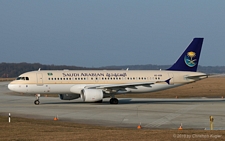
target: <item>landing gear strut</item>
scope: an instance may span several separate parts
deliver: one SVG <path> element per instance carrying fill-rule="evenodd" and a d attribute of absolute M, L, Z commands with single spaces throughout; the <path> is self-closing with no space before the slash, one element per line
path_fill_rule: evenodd
<path fill-rule="evenodd" d="M 37 94 L 35 95 L 36 99 L 34 102 L 35 105 L 39 105 L 40 103 L 39 99 L 40 95 L 41 94 Z"/>
<path fill-rule="evenodd" d="M 110 100 L 110 104 L 118 104 L 118 102 L 119 102 L 117 98 L 111 98 Z"/>

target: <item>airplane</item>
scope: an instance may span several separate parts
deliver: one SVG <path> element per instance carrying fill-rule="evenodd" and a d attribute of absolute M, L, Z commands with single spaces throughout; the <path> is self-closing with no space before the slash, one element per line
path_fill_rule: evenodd
<path fill-rule="evenodd" d="M 111 97 L 110 104 L 118 104 L 119 102 L 115 95 L 121 94 L 132 93 L 142 93 L 158 91 L 176 87 L 198 81 L 204 79 L 208 77 L 206 73 L 197 72 L 197 69 L 203 42 L 203 38 L 194 38 L 193 40 L 179 58 L 169 69 L 165 70 L 97 70 L 44 70 L 32 71 L 21 74 L 17 79 L 13 81 L 8 84 L 8 88 L 12 91 L 16 92 L 32 94 L 36 94 L 36 99 L 34 102 L 35 106 L 40 104 L 40 99 L 39 101 L 40 94 L 57 94 L 61 100 L 72 100 L 80 98 L 85 102 L 94 102 L 101 103 L 105 97 Z"/>

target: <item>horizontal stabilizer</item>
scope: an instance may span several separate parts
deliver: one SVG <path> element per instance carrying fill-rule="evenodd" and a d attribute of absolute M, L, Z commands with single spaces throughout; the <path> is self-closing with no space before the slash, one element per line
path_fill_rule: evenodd
<path fill-rule="evenodd" d="M 197 75 L 193 76 L 188 76 L 184 78 L 197 80 L 201 79 L 208 78 L 208 75 Z"/>

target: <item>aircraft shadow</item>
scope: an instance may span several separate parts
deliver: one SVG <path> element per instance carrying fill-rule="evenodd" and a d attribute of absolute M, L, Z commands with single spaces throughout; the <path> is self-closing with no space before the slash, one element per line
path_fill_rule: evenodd
<path fill-rule="evenodd" d="M 225 100 L 221 99 L 222 100 L 205 99 L 154 99 L 150 100 L 152 99 L 141 100 L 125 99 L 121 99 L 120 101 L 119 99 L 119 104 L 152 104 L 150 103 L 159 104 L 175 103 L 195 103 L 199 102 L 197 103 L 202 102 L 224 102 Z"/>
<path fill-rule="evenodd" d="M 144 99 L 138 100 L 140 99 L 134 99 L 129 98 L 125 99 L 119 99 L 119 105 L 126 104 L 126 105 L 129 104 L 162 104 L 175 103 L 179 104 L 184 103 L 191 103 L 208 102 L 225 102 L 225 99 L 150 99 L 142 100 Z M 45 102 L 41 103 L 41 105 L 45 105 L 58 104 L 74 104 L 95 105 L 113 105 L 108 102 L 110 101 L 104 101 L 101 103 L 93 103 L 89 102 L 87 103 L 79 101 L 65 101 L 61 102 Z"/>

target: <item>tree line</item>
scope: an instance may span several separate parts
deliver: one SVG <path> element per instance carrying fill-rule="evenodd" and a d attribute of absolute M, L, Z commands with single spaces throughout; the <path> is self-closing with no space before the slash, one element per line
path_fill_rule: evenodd
<path fill-rule="evenodd" d="M 91 68 L 80 67 L 74 66 L 58 65 L 45 65 L 38 63 L 24 63 L 26 62 L 20 63 L 6 63 L 2 62 L 4 63 L 0 63 L 0 77 L 3 78 L 9 78 L 16 77 L 23 73 L 30 71 L 34 71 L 39 69 L 40 68 L 42 70 L 61 70 L 65 69 L 74 70 L 87 70 Z"/>
<path fill-rule="evenodd" d="M 123 70 L 127 69 L 132 70 L 160 70 L 160 69 L 164 70 L 170 67 L 170 65 L 154 65 L 150 64 L 146 65 L 135 65 L 115 66 L 110 66 L 95 68 L 80 67 L 76 66 L 58 65 L 45 65 L 38 63 L 25 63 L 27 62 L 19 63 L 8 63 L 2 62 L 4 63 L 0 63 L 0 77 L 3 78 L 9 78 L 16 77 L 23 73 L 30 71 L 34 71 L 39 69 L 40 68 L 42 70 L 62 70 L 66 69 L 71 70 L 92 70 L 90 69 L 97 70 L 103 70 L 101 69 L 108 70 Z M 225 73 L 225 66 L 199 66 L 198 69 L 198 71 L 203 72 L 208 74 L 219 73 Z"/>

